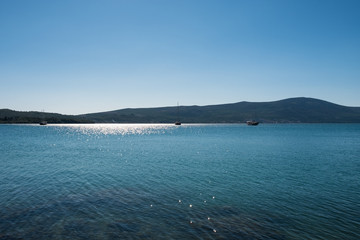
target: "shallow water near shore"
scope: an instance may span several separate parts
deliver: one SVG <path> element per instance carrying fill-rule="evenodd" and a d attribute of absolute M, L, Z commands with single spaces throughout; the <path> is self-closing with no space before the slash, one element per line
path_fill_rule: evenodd
<path fill-rule="evenodd" d="M 178 126 L 163 124 L 91 124 L 87 125 L 0 125 L 0 239 L 360 239 L 360 124 L 265 124 L 256 126 L 218 124 L 210 125 L 193 124 Z"/>

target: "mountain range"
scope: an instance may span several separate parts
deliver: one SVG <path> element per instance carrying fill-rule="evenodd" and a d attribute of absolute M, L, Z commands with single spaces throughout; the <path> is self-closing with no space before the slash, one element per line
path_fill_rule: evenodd
<path fill-rule="evenodd" d="M 228 104 L 201 106 L 179 106 L 152 108 L 129 108 L 112 111 L 77 115 L 63 115 L 54 113 L 34 112 L 22 112 L 5 109 L 0 109 L 0 123 L 37 123 L 42 120 L 46 120 L 49 123 L 173 123 L 178 120 L 184 123 L 243 123 L 249 120 L 255 120 L 264 123 L 360 123 L 360 107 L 349 107 L 340 105 L 317 99 L 300 97 L 301 98 L 291 98 L 277 101 L 267 102 L 241 102 Z"/>

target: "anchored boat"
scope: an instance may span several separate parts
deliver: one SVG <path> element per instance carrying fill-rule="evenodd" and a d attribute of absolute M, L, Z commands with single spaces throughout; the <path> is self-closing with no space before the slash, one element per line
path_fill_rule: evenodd
<path fill-rule="evenodd" d="M 251 120 L 253 121 L 249 121 L 245 122 L 248 124 L 246 125 L 255 126 L 259 124 L 259 122 L 255 121 Z"/>
<path fill-rule="evenodd" d="M 178 119 L 175 123 L 175 125 L 181 125 L 180 119 L 179 116 L 179 102 L 177 105 L 177 119 Z"/>

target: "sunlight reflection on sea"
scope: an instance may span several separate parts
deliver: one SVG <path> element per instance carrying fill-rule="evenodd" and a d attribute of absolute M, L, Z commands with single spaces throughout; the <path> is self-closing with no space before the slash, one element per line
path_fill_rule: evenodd
<path fill-rule="evenodd" d="M 70 124 L 54 124 L 49 126 L 64 128 L 68 128 L 76 132 L 89 135 L 95 134 L 112 135 L 128 135 L 133 134 L 140 135 L 158 133 L 163 133 L 167 130 L 177 127 L 172 124 Z"/>

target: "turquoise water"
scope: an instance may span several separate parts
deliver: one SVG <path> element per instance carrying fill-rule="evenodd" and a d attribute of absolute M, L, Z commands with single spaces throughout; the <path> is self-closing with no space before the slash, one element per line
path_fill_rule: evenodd
<path fill-rule="evenodd" d="M 297 124 L 261 125 L 254 127 L 243 125 L 135 125 L 92 125 L 0 125 L 0 239 L 360 239 L 360 124 Z"/>

